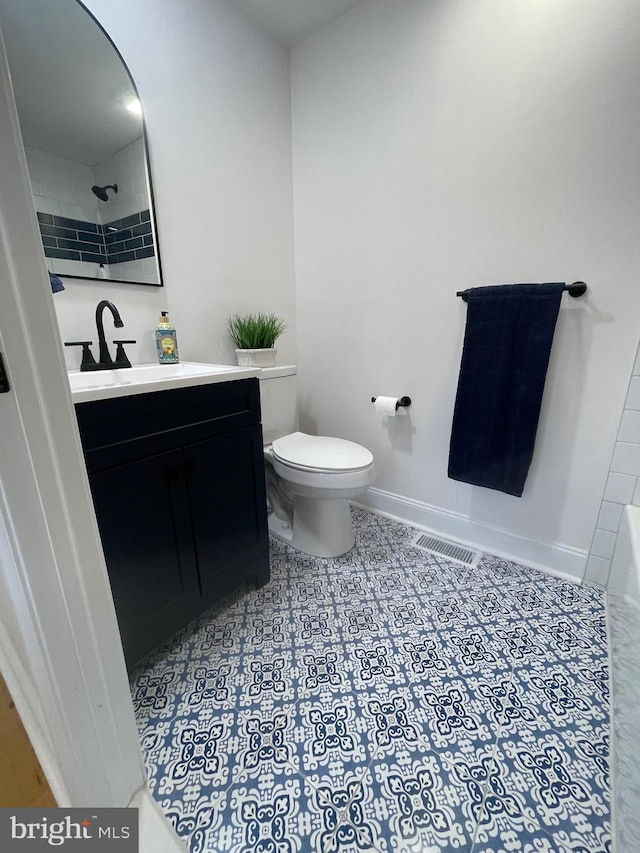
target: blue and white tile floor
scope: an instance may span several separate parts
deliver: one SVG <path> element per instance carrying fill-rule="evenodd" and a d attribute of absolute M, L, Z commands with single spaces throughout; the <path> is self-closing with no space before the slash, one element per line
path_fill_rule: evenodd
<path fill-rule="evenodd" d="M 314 559 L 272 540 L 272 582 L 264 588 L 244 593 L 190 626 L 133 673 L 132 690 L 150 785 L 155 798 L 193 853 L 438 853 L 445 850 L 466 853 L 599 853 L 610 849 L 607 650 L 603 594 L 490 555 L 474 570 L 410 547 L 413 528 L 355 509 L 357 547 L 337 560 Z"/>

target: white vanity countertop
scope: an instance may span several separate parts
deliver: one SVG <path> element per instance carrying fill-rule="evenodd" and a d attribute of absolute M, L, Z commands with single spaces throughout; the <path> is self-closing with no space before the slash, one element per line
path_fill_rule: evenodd
<path fill-rule="evenodd" d="M 175 364 L 162 365 L 155 363 L 134 365 L 130 368 L 82 372 L 78 370 L 68 371 L 73 403 L 78 403 L 199 385 L 225 382 L 261 376 L 261 369 L 227 365 L 185 362 Z"/>

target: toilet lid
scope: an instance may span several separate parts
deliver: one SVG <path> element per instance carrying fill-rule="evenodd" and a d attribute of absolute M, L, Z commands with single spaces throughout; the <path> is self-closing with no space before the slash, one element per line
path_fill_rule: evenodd
<path fill-rule="evenodd" d="M 300 432 L 296 432 L 273 441 L 272 447 L 275 457 L 285 464 L 302 468 L 330 471 L 353 471 L 368 467 L 373 461 L 373 457 L 370 451 L 354 442 L 337 438 L 322 436 L 311 436 Z"/>

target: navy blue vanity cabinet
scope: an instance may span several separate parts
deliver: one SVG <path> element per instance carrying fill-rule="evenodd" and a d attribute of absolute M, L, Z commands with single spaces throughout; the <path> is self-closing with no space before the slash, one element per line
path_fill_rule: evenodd
<path fill-rule="evenodd" d="M 269 579 L 268 540 L 258 380 L 248 379 L 76 404 L 76 410 L 89 478 L 127 663 L 130 667 L 214 604 L 245 584 L 264 585 Z"/>

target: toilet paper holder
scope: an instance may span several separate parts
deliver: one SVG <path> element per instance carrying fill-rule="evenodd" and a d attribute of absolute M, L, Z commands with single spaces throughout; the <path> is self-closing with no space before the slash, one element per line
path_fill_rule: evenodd
<path fill-rule="evenodd" d="M 412 402 L 410 397 L 406 396 L 401 396 L 403 397 L 398 398 L 396 402 L 396 410 L 401 407 L 409 407 Z M 375 403 L 377 397 L 371 397 L 371 403 Z"/>

